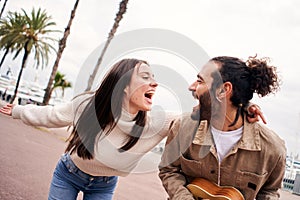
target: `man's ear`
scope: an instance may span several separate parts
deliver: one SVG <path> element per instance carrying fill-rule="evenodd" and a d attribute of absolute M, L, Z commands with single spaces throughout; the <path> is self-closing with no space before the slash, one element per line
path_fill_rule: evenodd
<path fill-rule="evenodd" d="M 232 88 L 232 84 L 229 82 L 225 82 L 220 88 L 216 90 L 216 96 L 218 100 L 219 98 L 219 101 L 223 99 L 224 98 L 229 95 L 230 96 L 231 96 Z"/>
<path fill-rule="evenodd" d="M 221 88 L 216 89 L 215 94 L 215 98 L 216 96 L 217 101 L 221 103 L 223 101 L 224 97 L 225 97 L 224 92 L 223 86 L 219 87 Z"/>
<path fill-rule="evenodd" d="M 225 96 L 225 91 L 223 87 L 220 88 L 216 90 L 216 95 L 217 99 L 221 102 L 222 100 L 226 95 Z"/>
<path fill-rule="evenodd" d="M 232 91 L 233 87 L 231 82 L 226 82 L 224 83 L 223 84 L 223 92 L 224 92 L 227 97 L 228 95 L 231 96 Z"/>

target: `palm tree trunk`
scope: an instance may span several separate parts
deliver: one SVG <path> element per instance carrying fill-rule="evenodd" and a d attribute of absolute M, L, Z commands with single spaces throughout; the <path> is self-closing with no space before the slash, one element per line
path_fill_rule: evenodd
<path fill-rule="evenodd" d="M 27 61 L 27 59 L 29 55 L 30 51 L 27 51 L 27 45 L 26 43 L 24 50 L 25 51 L 24 54 L 22 61 L 21 69 L 18 76 L 17 82 L 15 87 L 14 94 L 11 100 L 10 101 L 11 105 L 13 103 L 17 95 L 19 85 L 22 75 L 24 67 L 25 68 Z"/>
<path fill-rule="evenodd" d="M 43 101 L 43 105 L 47 105 L 48 104 L 51 97 L 52 89 L 51 91 L 52 84 L 53 86 L 53 81 L 55 77 L 56 71 L 57 73 L 59 63 L 63 52 L 66 46 L 66 42 L 68 37 L 70 33 L 70 28 L 72 24 L 73 18 L 74 20 L 76 10 L 79 2 L 79 0 L 76 0 L 73 9 L 71 13 L 71 17 L 70 18 L 67 26 L 65 29 L 63 37 L 59 42 L 59 48 L 55 62 L 48 82 L 47 87 L 45 92 Z"/>
<path fill-rule="evenodd" d="M 3 64 L 6 57 L 9 51 L 9 48 L 7 48 L 1 60 L 0 65 L 0 70 L 2 65 Z"/>
<path fill-rule="evenodd" d="M 94 81 L 96 75 L 99 69 L 101 63 L 103 59 L 105 53 L 112 39 L 113 38 L 109 36 L 102 51 L 100 56 L 99 59 L 98 59 L 92 74 L 90 76 L 88 81 L 88 85 L 86 89 L 84 90 L 86 91 L 90 91 Z"/>
<path fill-rule="evenodd" d="M 91 89 L 96 75 L 102 62 L 104 55 L 108 47 L 116 32 L 120 22 L 122 20 L 123 16 L 127 9 L 127 6 L 128 0 L 122 0 L 120 3 L 119 10 L 117 14 L 116 15 L 115 21 L 107 39 L 104 47 L 99 58 L 100 59 L 98 59 L 92 74 L 91 74 L 89 78 L 87 88 L 84 90 L 86 91 L 90 91 Z"/>
<path fill-rule="evenodd" d="M 6 6 L 6 4 L 8 0 L 5 0 L 5 1 L 1 10 L 0 16 L 0 20 L 1 18 L 3 13 Z"/>

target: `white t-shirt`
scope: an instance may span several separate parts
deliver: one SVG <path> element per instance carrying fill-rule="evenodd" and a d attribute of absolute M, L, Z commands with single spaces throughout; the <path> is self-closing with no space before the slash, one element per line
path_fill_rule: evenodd
<path fill-rule="evenodd" d="M 211 127 L 211 131 L 213 136 L 217 151 L 219 160 L 220 164 L 224 158 L 227 154 L 237 143 L 241 138 L 242 136 L 243 130 L 243 126 L 238 129 L 231 131 L 222 131 L 217 129 L 213 127 Z"/>

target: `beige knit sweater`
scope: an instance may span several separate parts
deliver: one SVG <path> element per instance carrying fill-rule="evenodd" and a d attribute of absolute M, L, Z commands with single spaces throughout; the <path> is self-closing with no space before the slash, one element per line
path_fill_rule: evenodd
<path fill-rule="evenodd" d="M 118 149 L 126 143 L 130 131 L 134 123 L 133 118 L 136 117 L 123 110 L 121 117 L 117 125 L 109 135 L 105 137 L 99 137 L 95 145 L 95 155 L 93 160 L 83 160 L 75 153 L 70 156 L 77 167 L 86 173 L 96 176 L 125 176 L 135 169 L 139 162 L 143 162 L 143 156 L 157 145 L 161 140 L 167 136 L 169 126 L 171 121 L 177 116 L 174 114 L 161 111 L 155 111 L 148 113 L 147 118 L 146 125 L 142 134 L 137 144 L 128 151 L 120 153 Z M 53 106 L 45 106 L 27 105 L 23 106 L 17 105 L 13 108 L 12 114 L 13 118 L 20 119 L 27 125 L 38 126 L 42 126 L 50 128 L 69 126 L 73 124 L 73 122 L 77 120 L 84 108 L 93 94 L 85 94 L 79 96 L 70 102 L 69 103 Z"/>

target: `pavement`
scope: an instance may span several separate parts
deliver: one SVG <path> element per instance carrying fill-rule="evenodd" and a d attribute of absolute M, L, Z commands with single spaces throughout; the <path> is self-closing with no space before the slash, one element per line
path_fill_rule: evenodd
<path fill-rule="evenodd" d="M 65 140 L 69 134 L 65 128 L 54 129 L 38 128 L 25 125 L 19 120 L 15 120 L 8 116 L 0 114 L 0 200 L 38 200 L 47 199 L 49 187 L 51 180 L 53 171 L 58 161 L 66 146 Z M 138 174 L 131 174 L 126 177 L 120 177 L 114 196 L 114 200 L 167 200 L 167 195 L 157 175 L 158 171 L 151 171 L 153 172 Z M 300 200 L 300 196 L 298 196 L 286 191 L 280 191 L 283 200 Z M 82 200 L 81 192 L 76 200 Z M 0 106 L 4 104 L 0 102 Z"/>

